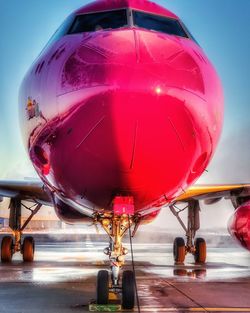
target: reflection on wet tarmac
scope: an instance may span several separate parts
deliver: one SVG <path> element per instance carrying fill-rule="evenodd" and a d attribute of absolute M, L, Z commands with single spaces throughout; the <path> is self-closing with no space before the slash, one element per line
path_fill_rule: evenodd
<path fill-rule="evenodd" d="M 172 245 L 154 244 L 134 244 L 136 270 L 140 300 L 145 312 L 189 312 L 191 308 L 202 308 L 225 307 L 230 312 L 229 307 L 240 308 L 247 309 L 250 305 L 249 290 L 250 286 L 249 253 L 235 247 L 231 248 L 208 248 L 208 263 L 204 265 L 196 265 L 193 259 L 188 257 L 186 265 L 174 265 L 172 255 Z M 1 313 L 18 313 L 22 312 L 29 313 L 41 313 L 42 309 L 31 310 L 43 299 L 47 299 L 42 306 L 46 306 L 46 312 L 56 313 L 81 312 L 87 312 L 86 304 L 95 297 L 95 282 L 97 271 L 103 268 L 108 268 L 107 257 L 102 253 L 107 244 L 103 242 L 94 243 L 89 241 L 87 245 L 83 243 L 62 243 L 38 244 L 36 248 L 36 256 L 34 264 L 23 264 L 20 255 L 16 254 L 12 263 L 8 265 L 4 264 L 0 265 L 0 289 Z M 31 309 L 24 300 L 24 291 L 31 296 L 33 300 Z M 126 268 L 131 267 L 131 260 L 128 254 Z M 11 300 L 15 297 L 16 305 Z M 76 310 L 80 306 L 82 310 Z"/>
<path fill-rule="evenodd" d="M 206 274 L 207 270 L 205 269 L 196 269 L 192 270 L 180 269 L 174 269 L 173 271 L 173 275 L 176 276 L 182 276 L 180 277 L 186 276 L 195 279 L 195 278 L 199 278 L 202 279 L 206 277 Z"/>

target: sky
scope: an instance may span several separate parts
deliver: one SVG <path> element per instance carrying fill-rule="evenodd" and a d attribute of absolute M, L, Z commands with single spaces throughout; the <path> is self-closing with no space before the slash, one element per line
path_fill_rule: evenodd
<path fill-rule="evenodd" d="M 250 82 L 249 78 L 250 68 L 250 38 L 249 34 L 250 6 L 250 0 L 211 0 L 207 1 L 195 0 L 159 0 L 155 2 L 165 6 L 181 17 L 184 22 L 206 53 L 216 68 L 222 81 L 225 97 L 225 114 L 224 129 L 217 152 L 206 173 L 201 178 L 198 182 L 207 183 L 221 183 L 250 182 Z M 88 2 L 83 0 L 21 0 L 0 0 L 0 139 L 0 179 L 14 179 L 34 176 L 35 172 L 30 164 L 23 146 L 18 117 L 18 90 L 23 77 L 31 64 L 38 55 L 57 28 L 71 12 Z M 228 212 L 221 210 L 221 216 L 217 220 L 224 219 L 223 214 L 228 216 Z"/>

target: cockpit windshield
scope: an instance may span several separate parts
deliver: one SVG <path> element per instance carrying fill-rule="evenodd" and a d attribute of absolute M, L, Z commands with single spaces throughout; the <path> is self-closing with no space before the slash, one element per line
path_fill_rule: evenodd
<path fill-rule="evenodd" d="M 116 10 L 92 13 L 81 14 L 76 16 L 75 17 L 70 27 L 68 27 L 67 34 L 75 34 L 100 31 L 100 30 L 117 29 L 128 27 L 133 28 L 141 28 L 157 32 L 165 33 L 170 35 L 194 39 L 183 24 L 177 19 L 154 14 L 135 10 L 129 8 L 125 8 Z"/>
<path fill-rule="evenodd" d="M 187 33 L 184 30 L 182 26 L 178 20 L 176 19 L 164 17 L 159 15 L 155 15 L 148 13 L 137 11 L 133 11 L 133 20 L 134 26 L 160 32 L 182 37 L 188 37 Z"/>
<path fill-rule="evenodd" d="M 70 29 L 69 30 L 68 34 L 72 34 L 88 32 L 92 32 L 105 29 L 115 29 L 124 27 L 128 25 L 127 18 L 127 10 L 125 9 L 121 9 L 123 10 L 118 10 L 103 12 L 94 13 L 88 14 L 77 15 Z"/>

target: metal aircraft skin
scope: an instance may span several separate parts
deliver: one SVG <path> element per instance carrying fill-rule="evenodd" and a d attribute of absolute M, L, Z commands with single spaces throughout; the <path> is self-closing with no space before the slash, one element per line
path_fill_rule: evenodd
<path fill-rule="evenodd" d="M 204 200 L 211 204 L 224 197 L 231 199 L 236 211 L 229 223 L 229 230 L 242 246 L 250 250 L 250 185 L 245 184 L 204 186 L 194 186 L 195 182 L 203 173 L 214 155 L 221 133 L 223 124 L 223 93 L 221 83 L 216 71 L 202 49 L 179 18 L 172 12 L 154 3 L 144 0 L 103 0 L 93 2 L 72 13 L 57 31 L 26 74 L 20 89 L 19 105 L 21 126 L 24 143 L 30 158 L 42 182 L 0 182 L 0 195 L 13 199 L 28 200 L 41 204 L 46 203 L 54 206 L 59 218 L 70 223 L 92 220 L 102 225 L 108 233 L 121 216 L 125 231 L 133 224 L 136 228 L 142 224 L 151 222 L 158 214 L 163 206 L 169 206 L 175 215 L 174 206 L 181 202 L 186 203 L 194 217 L 194 228 L 185 228 L 188 239 L 185 252 L 195 253 L 203 243 L 195 244 L 193 240 L 198 227 L 199 201 Z M 177 251 L 181 241 L 177 241 Z"/>
<path fill-rule="evenodd" d="M 88 32 L 73 32 L 75 16 L 113 10 L 120 10 L 128 8 L 179 20 L 174 14 L 147 1 L 101 1 L 86 6 L 73 13 L 73 17 L 66 20 L 55 36 L 32 65 L 23 81 L 20 92 L 19 106 L 24 142 L 31 160 L 43 182 L 53 193 L 55 198 L 72 201 L 91 210 L 111 210 L 112 201 L 116 195 L 128 195 L 134 197 L 135 213 L 154 207 L 159 207 L 172 201 L 197 180 L 206 168 L 213 155 L 221 133 L 223 118 L 223 100 L 221 84 L 215 70 L 199 45 L 186 33 L 183 37 L 129 25 L 125 25 L 114 29 L 104 29 Z"/>

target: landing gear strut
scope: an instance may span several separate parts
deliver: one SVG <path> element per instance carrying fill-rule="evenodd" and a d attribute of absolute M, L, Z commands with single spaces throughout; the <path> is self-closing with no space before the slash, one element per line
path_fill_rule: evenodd
<path fill-rule="evenodd" d="M 125 262 L 125 255 L 129 252 L 122 244 L 122 239 L 127 230 L 135 223 L 135 218 L 126 214 L 118 215 L 111 213 L 98 216 L 97 220 L 102 226 L 110 238 L 109 247 L 104 249 L 104 253 L 109 256 L 111 272 L 110 278 L 108 271 L 104 270 L 99 271 L 97 279 L 97 304 L 108 304 L 109 294 L 111 292 L 116 294 L 122 296 L 122 305 L 123 309 L 133 309 L 135 304 L 135 279 L 134 272 L 129 270 L 124 271 L 121 278 L 120 270 Z"/>
<path fill-rule="evenodd" d="M 184 230 L 186 234 L 186 244 L 182 237 L 175 238 L 173 248 L 174 259 L 176 264 L 180 264 L 184 263 L 186 254 L 190 253 L 194 255 L 195 262 L 202 264 L 206 262 L 206 241 L 202 238 L 195 238 L 196 233 L 200 227 L 200 220 L 199 216 L 200 210 L 199 202 L 196 200 L 192 200 L 188 202 L 186 207 L 182 209 L 178 209 L 176 204 L 169 205 L 170 209 L 173 214 L 177 219 Z M 179 215 L 179 214 L 186 209 L 188 209 L 187 227 L 184 223 Z"/>
<path fill-rule="evenodd" d="M 22 203 L 20 199 L 16 198 L 11 199 L 9 208 L 10 210 L 9 222 L 9 226 L 13 232 L 13 236 L 4 236 L 2 240 L 1 249 L 1 261 L 4 263 L 10 263 L 15 252 L 22 252 L 24 262 L 33 262 L 34 258 L 35 245 L 33 237 L 25 237 L 22 243 L 22 233 L 33 217 L 40 209 L 42 205 L 40 204 L 35 204 L 31 207 L 28 207 Z M 21 225 L 21 210 L 22 206 L 30 211 L 30 215 L 23 225 Z"/>

